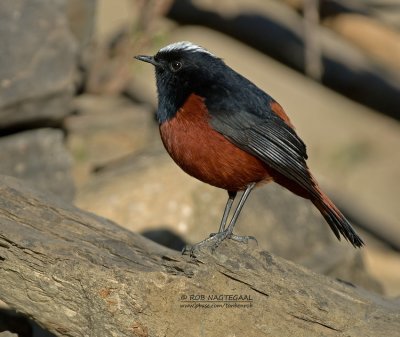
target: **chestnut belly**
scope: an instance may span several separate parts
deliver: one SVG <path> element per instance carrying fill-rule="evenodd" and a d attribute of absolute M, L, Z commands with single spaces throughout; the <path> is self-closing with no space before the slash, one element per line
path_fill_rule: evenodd
<path fill-rule="evenodd" d="M 176 117 L 160 125 L 160 132 L 162 140 L 166 149 L 175 162 L 188 174 L 208 184 L 231 191 L 235 191 L 244 190 L 249 183 L 256 182 L 267 182 L 273 180 L 268 173 L 268 169 L 266 165 L 256 157 L 240 149 L 211 127 L 206 120 L 189 120 L 181 118 L 178 113 Z"/>

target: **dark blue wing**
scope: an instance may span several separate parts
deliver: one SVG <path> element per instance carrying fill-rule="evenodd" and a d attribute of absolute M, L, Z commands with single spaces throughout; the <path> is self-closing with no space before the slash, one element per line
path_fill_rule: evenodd
<path fill-rule="evenodd" d="M 315 184 L 311 176 L 306 163 L 307 156 L 305 144 L 297 135 L 295 131 L 280 118 L 272 113 L 266 114 L 263 117 L 257 116 L 246 111 L 241 111 L 236 113 L 221 111 L 213 111 L 211 114 L 210 124 L 214 129 L 222 134 L 233 143 L 240 148 L 252 154 L 260 159 L 272 168 L 287 178 L 297 183 L 310 192 L 315 192 L 314 188 Z"/>

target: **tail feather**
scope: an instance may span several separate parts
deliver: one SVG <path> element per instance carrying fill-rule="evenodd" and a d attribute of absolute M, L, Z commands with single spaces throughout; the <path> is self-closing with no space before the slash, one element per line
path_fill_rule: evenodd
<path fill-rule="evenodd" d="M 322 214 L 337 238 L 340 240 L 341 239 L 340 234 L 355 247 L 358 248 L 363 246 L 364 244 L 363 240 L 362 240 L 352 227 L 350 223 L 329 198 L 329 197 L 319 190 L 318 193 L 318 197 L 316 197 L 312 200 L 314 204 Z"/>

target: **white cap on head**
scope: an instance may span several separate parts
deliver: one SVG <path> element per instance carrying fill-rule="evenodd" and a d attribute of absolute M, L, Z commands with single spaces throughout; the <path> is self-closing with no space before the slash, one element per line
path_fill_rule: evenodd
<path fill-rule="evenodd" d="M 164 52 L 181 51 L 196 52 L 200 52 L 205 53 L 214 57 L 216 57 L 216 56 L 204 48 L 194 44 L 188 41 L 181 41 L 179 42 L 173 43 L 166 46 L 160 49 L 159 52 L 163 53 Z"/>

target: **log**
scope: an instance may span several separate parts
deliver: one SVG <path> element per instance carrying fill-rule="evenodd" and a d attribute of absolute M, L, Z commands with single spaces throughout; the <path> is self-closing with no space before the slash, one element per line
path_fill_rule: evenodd
<path fill-rule="evenodd" d="M 0 176 L 0 299 L 16 310 L 25 314 L 56 336 L 270 336 L 393 336 L 400 331 L 400 304 L 380 297 L 351 285 L 320 275 L 256 248 L 224 241 L 213 254 L 204 249 L 194 259 L 163 247 L 98 216 L 78 209 L 54 196 L 34 190 L 15 178 Z"/>

